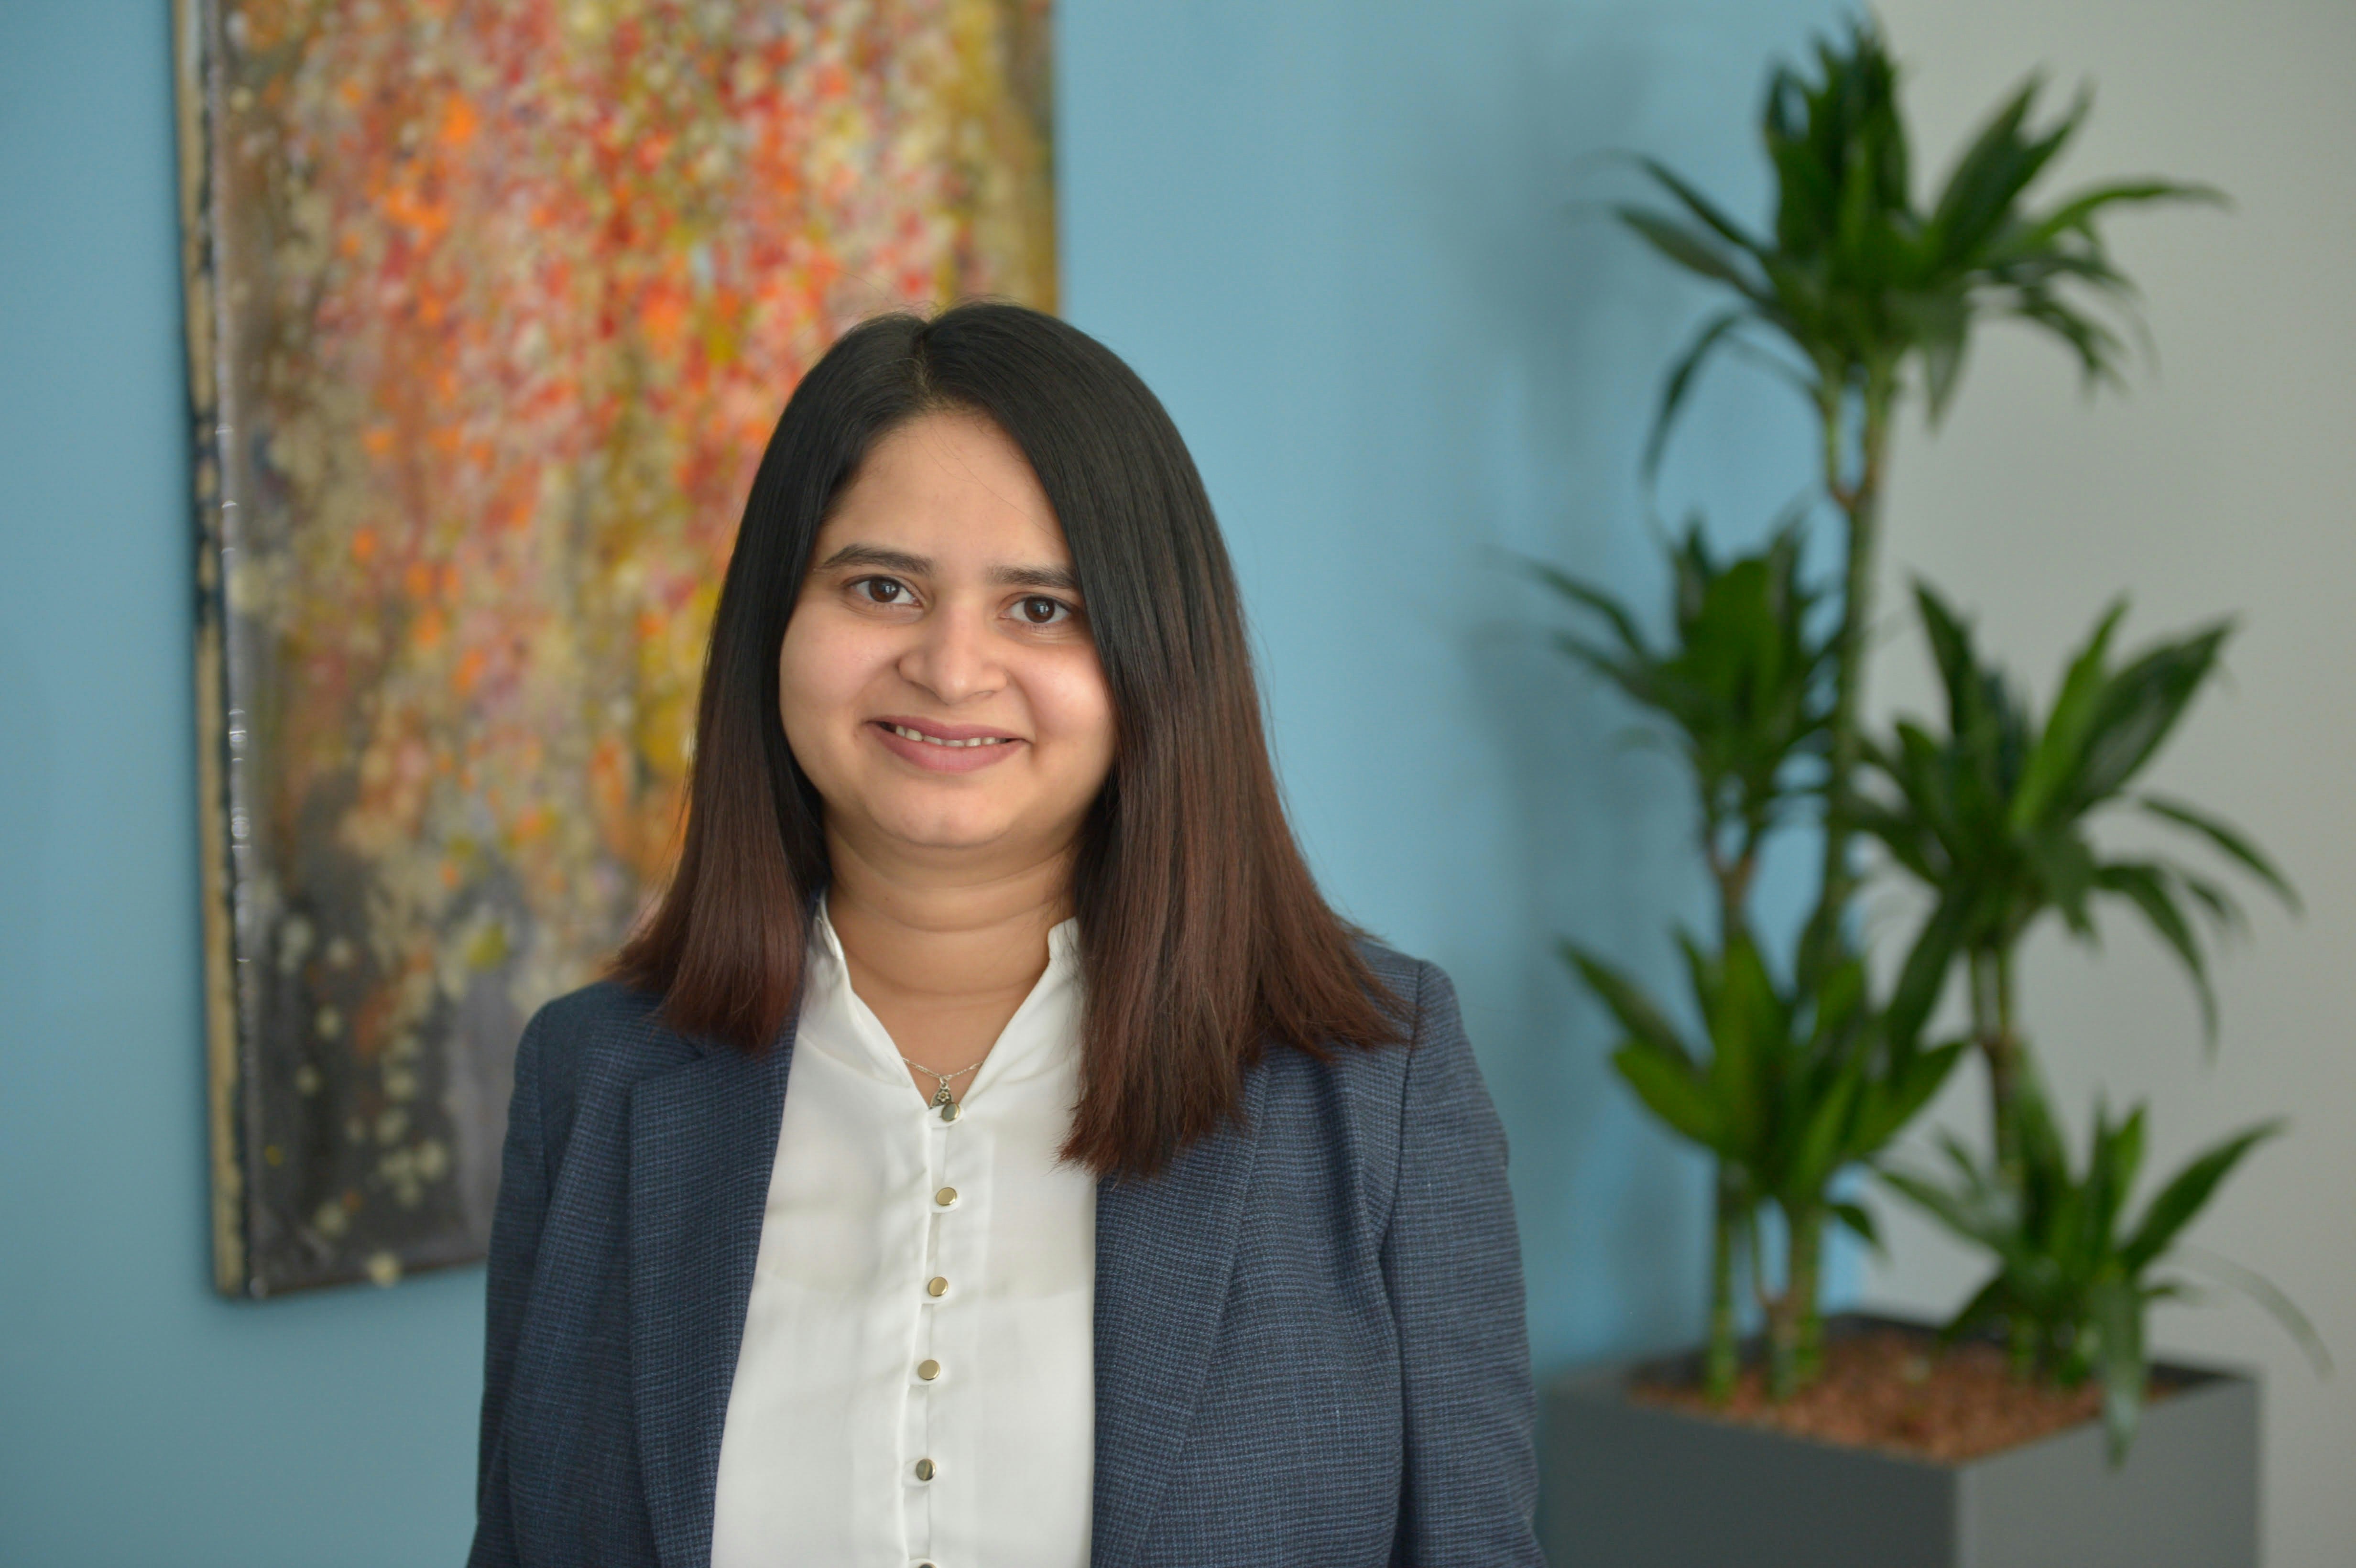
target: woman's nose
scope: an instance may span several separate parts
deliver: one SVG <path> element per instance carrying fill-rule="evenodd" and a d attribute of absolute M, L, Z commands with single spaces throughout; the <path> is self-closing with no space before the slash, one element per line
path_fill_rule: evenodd
<path fill-rule="evenodd" d="M 900 674 L 946 704 L 957 703 L 997 690 L 1004 682 L 1004 672 L 982 607 L 944 603 L 916 624 L 916 635 L 900 660 Z"/>

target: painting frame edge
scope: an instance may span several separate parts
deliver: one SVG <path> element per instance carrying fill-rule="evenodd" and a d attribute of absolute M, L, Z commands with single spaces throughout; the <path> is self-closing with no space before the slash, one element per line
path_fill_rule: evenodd
<path fill-rule="evenodd" d="M 214 83 L 219 19 L 215 0 L 173 0 L 175 109 L 195 556 L 194 702 L 209 1186 L 213 1285 L 221 1296 L 250 1300 L 261 1293 L 249 1266 L 245 1155 L 238 1106 L 247 1083 L 237 999 L 226 649 L 224 396 L 219 374 L 223 347 L 217 297 L 219 237 L 209 209 L 216 161 Z"/>

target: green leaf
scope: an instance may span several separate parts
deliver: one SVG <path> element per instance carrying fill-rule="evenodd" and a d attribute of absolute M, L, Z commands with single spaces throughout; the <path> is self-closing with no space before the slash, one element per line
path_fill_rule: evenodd
<path fill-rule="evenodd" d="M 2094 932 L 2087 907 L 2088 895 L 2097 887 L 2097 866 L 2090 845 L 2076 832 L 2056 824 L 2027 834 L 2019 845 L 2023 859 L 2035 871 L 2040 900 L 2059 909 L 2075 934 L 2092 938 Z"/>
<path fill-rule="evenodd" d="M 1650 1111 L 1673 1130 L 1694 1142 L 1722 1154 L 1725 1126 L 1718 1107 L 1690 1065 L 1648 1045 L 1631 1041 L 1613 1052 L 1612 1064 Z"/>
<path fill-rule="evenodd" d="M 2147 922 L 2175 954 L 2193 984 L 2201 1012 L 2204 1042 L 2212 1048 L 2217 1035 L 2217 1004 L 2198 939 L 2170 891 L 2164 869 L 2151 862 L 2122 861 L 2103 865 L 2095 870 L 2096 886 L 2126 896 L 2143 914 Z"/>
<path fill-rule="evenodd" d="M 2098 710 L 2089 724 L 2083 761 L 2072 786 L 2073 804 L 2080 811 L 2115 795 L 2142 768 L 2182 716 L 2190 700 L 2212 671 L 2231 624 L 2222 622 L 2190 636 L 2157 646 L 2119 671 L 2102 689 Z"/>
<path fill-rule="evenodd" d="M 2115 1467 L 2123 1463 L 2135 1436 L 2149 1372 L 2144 1347 L 2144 1300 L 2135 1285 L 2127 1279 L 2113 1277 L 2097 1282 L 2086 1293 L 2090 1319 L 2099 1338 L 2100 1348 L 2094 1360 L 2103 1390 L 2103 1409 L 2110 1461 Z"/>
<path fill-rule="evenodd" d="M 2113 182 L 2092 187 L 2069 198 L 2044 218 L 2024 224 L 2008 235 L 1987 258 L 1991 264 L 1999 266 L 2042 254 L 2067 233 L 2075 232 L 2093 237 L 2092 219 L 2103 208 L 2115 205 L 2176 200 L 2230 207 L 2224 193 L 2208 186 L 2145 178 Z"/>
<path fill-rule="evenodd" d="M 2007 1239 L 2004 1229 L 1987 1213 L 1965 1197 L 1907 1171 L 1884 1168 L 1876 1173 L 1884 1183 L 1961 1238 L 2001 1252 Z"/>
<path fill-rule="evenodd" d="M 1941 1330 L 1940 1339 L 1950 1345 L 1980 1328 L 1990 1325 L 2005 1316 L 2009 1307 L 2008 1281 L 2000 1272 L 1983 1285 Z"/>
<path fill-rule="evenodd" d="M 1656 475 L 1676 418 L 1697 372 L 1712 348 L 1752 315 L 1746 307 L 1735 307 L 1711 319 L 1696 336 L 1675 364 L 1666 379 L 1641 460 L 1641 475 L 1649 485 Z"/>
<path fill-rule="evenodd" d="M 1818 1198 L 1844 1161 L 1843 1138 L 1858 1093 L 1859 1072 L 1855 1065 L 1841 1072 L 1816 1100 L 1803 1120 L 1798 1143 L 1792 1156 L 1783 1195 L 1796 1201 Z"/>
<path fill-rule="evenodd" d="M 1960 732 L 1965 728 L 1973 705 L 1979 676 L 1967 627 L 1929 584 L 1918 578 L 1913 584 L 1917 608 L 1947 696 L 1951 730 Z"/>
<path fill-rule="evenodd" d="M 1634 981 L 1608 963 L 1567 941 L 1558 944 L 1559 954 L 1573 966 L 1633 1040 L 1682 1063 L 1688 1071 L 1697 1071 L 1678 1033 Z"/>
<path fill-rule="evenodd" d="M 1962 949 L 1962 938 L 1972 913 L 1967 891 L 1952 889 L 1943 890 L 1940 901 L 1928 917 L 1909 951 L 1885 1011 L 1885 1028 L 1891 1040 L 1903 1043 L 1916 1040 L 1937 1001 L 1954 960 Z"/>
<path fill-rule="evenodd" d="M 2026 1059 L 2016 1090 L 2015 1111 L 2024 1159 L 2032 1180 L 2057 1191 L 2070 1183 L 2070 1170 L 2066 1151 L 2031 1059 Z"/>
<path fill-rule="evenodd" d="M 1649 660 L 1652 656 L 1629 612 L 1617 597 L 1601 589 L 1573 577 L 1543 561 L 1523 558 L 1518 561 L 1525 571 L 1562 597 L 1602 617 L 1632 656 Z"/>
<path fill-rule="evenodd" d="M 2182 1262 L 2208 1270 L 2246 1296 L 2276 1319 L 2307 1356 L 2319 1377 L 2330 1377 L 2334 1371 L 2334 1360 L 2310 1321 L 2279 1288 L 2261 1275 L 2226 1259 L 2198 1248 L 2183 1247 L 2177 1253 Z"/>
<path fill-rule="evenodd" d="M 1866 978 L 1863 964 L 1853 960 L 1836 965 L 1815 987 L 1815 1014 L 1809 1032 L 1808 1043 L 1812 1051 L 1822 1051 L 1851 1025 L 1864 998 Z"/>
<path fill-rule="evenodd" d="M 2118 1127 L 2104 1127 L 2099 1110 L 2097 1146 L 2090 1161 L 2089 1186 L 2099 1189 L 2100 1208 L 2091 1218 L 2094 1244 L 2104 1251 L 2110 1247 L 2118 1218 L 2131 1192 L 2142 1160 L 2146 1138 L 2146 1112 L 2139 1104 Z"/>
<path fill-rule="evenodd" d="M 2293 912 L 2302 912 L 2300 898 L 2280 871 L 2241 832 L 2213 816 L 2172 798 L 2146 794 L 2137 803 L 2144 810 L 2201 835 L 2224 854 L 2243 865 L 2266 883 Z"/>
<path fill-rule="evenodd" d="M 1637 661 L 1569 633 L 1558 633 L 1551 641 L 1558 652 L 1623 690 L 1631 699 L 1647 707 L 1655 707 L 1652 672 Z"/>
<path fill-rule="evenodd" d="M 1725 1110 L 1729 1140 L 1748 1150 L 1755 1140 L 1766 1110 L 1760 1093 L 1761 1056 L 1788 1036 L 1774 990 L 1754 945 L 1739 934 L 1714 965 L 1688 938 L 1683 940 L 1697 994 L 1705 1007 L 1713 1052 L 1707 1072 L 1715 1098 Z"/>
<path fill-rule="evenodd" d="M 1920 349 L 1923 358 L 1928 419 L 1933 429 L 1940 428 L 1960 384 L 1968 345 L 1969 308 L 1958 301 L 1952 322 L 1922 338 Z"/>
<path fill-rule="evenodd" d="M 2178 1234 L 2209 1201 L 2220 1183 L 2254 1146 L 2284 1131 L 2284 1123 L 2277 1119 L 2254 1125 L 2212 1147 L 2190 1161 L 2153 1198 L 2133 1234 L 2119 1251 L 2129 1274 L 2137 1275 L 2164 1254 Z"/>
<path fill-rule="evenodd" d="M 1841 1200 L 1829 1203 L 1828 1210 L 1838 1221 L 1869 1244 L 1876 1253 L 1887 1256 L 1887 1252 L 1879 1232 L 1878 1225 L 1870 1211 L 1856 1202 Z"/>
<path fill-rule="evenodd" d="M 1729 243 L 1755 256 L 1764 248 L 1697 190 L 1665 165 L 1653 158 L 1639 156 L 1635 161 L 1696 218 Z"/>
<path fill-rule="evenodd" d="M 1975 1156 L 1952 1132 L 1941 1128 L 1934 1139 L 1950 1164 L 1967 1186 L 1985 1185 L 1982 1172 Z"/>
<path fill-rule="evenodd" d="M 2043 822 L 2051 805 L 2074 794 L 2072 787 L 2084 770 L 2089 735 L 2101 712 L 2108 687 L 2106 662 L 2109 641 L 2128 606 L 2123 596 L 2105 612 L 2091 636 L 2071 664 L 2011 804 L 2008 822 L 2019 832 Z"/>
<path fill-rule="evenodd" d="M 1704 278 L 1726 284 L 1753 303 L 1765 304 L 1757 283 L 1711 241 L 1668 219 L 1635 207 L 1621 206 L 1612 209 L 1620 220 L 1670 261 Z"/>
<path fill-rule="evenodd" d="M 2116 368 L 2125 348 L 2117 335 L 2094 319 L 2038 290 L 2027 290 L 2010 308 L 2010 314 L 2061 338 L 2078 356 L 2083 384 L 2088 388 L 2105 383 L 2123 388 L 2124 382 Z"/>
<path fill-rule="evenodd" d="M 1912 1121 L 1938 1092 L 1969 1047 L 1968 1040 L 1954 1040 L 1929 1051 L 1901 1053 L 1904 1063 L 1871 1093 L 1850 1141 L 1851 1157 L 1867 1159 L 1876 1155 Z"/>
<path fill-rule="evenodd" d="M 1935 884 L 1940 878 L 1932 859 L 1938 840 L 1917 817 L 1869 799 L 1849 803 L 1848 820 L 1853 830 L 1880 843 L 1901 867 L 1925 884 Z M 1876 755 L 1869 760 L 1886 773 L 1894 773 L 1894 767 L 1887 756 Z"/>
<path fill-rule="evenodd" d="M 2019 131 L 2042 84 L 2041 74 L 2031 74 L 1990 117 L 1948 176 L 1931 217 L 1931 229 L 1940 236 L 1942 259 L 1952 261 L 1969 256 L 1997 223 L 2038 168 L 2027 158 Z"/>
<path fill-rule="evenodd" d="M 2170 862 L 2169 869 L 2174 880 L 2207 912 L 2220 935 L 2246 926 L 2246 918 L 2239 903 L 2219 885 Z"/>

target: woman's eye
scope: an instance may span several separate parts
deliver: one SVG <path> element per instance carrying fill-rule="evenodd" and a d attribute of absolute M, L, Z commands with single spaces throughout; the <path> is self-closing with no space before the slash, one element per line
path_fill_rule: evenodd
<path fill-rule="evenodd" d="M 874 577 L 862 580 L 858 586 L 860 592 L 873 603 L 881 605 L 892 605 L 905 603 L 908 596 L 905 585 L 888 578 Z"/>
<path fill-rule="evenodd" d="M 1018 602 L 1018 613 L 1025 623 L 1035 625 L 1052 624 L 1069 616 L 1071 609 L 1060 601 L 1042 596 L 1032 596 Z"/>

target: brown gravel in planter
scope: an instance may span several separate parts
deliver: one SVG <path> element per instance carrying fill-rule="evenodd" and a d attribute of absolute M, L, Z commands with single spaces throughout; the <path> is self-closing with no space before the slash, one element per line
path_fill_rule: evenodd
<path fill-rule="evenodd" d="M 1762 1370 L 1746 1368 L 1728 1404 L 1712 1404 L 1695 1385 L 1638 1380 L 1630 1390 L 1633 1399 L 1847 1446 L 1882 1449 L 1942 1463 L 1960 1463 L 2038 1439 L 2099 1416 L 2100 1391 L 2092 1381 L 2072 1391 L 2014 1381 L 1999 1347 L 1970 1342 L 1942 1350 L 1926 1337 L 1879 1327 L 1836 1338 L 1826 1344 L 1824 1377 L 1781 1405 L 1767 1400 Z M 2147 1398 L 2158 1398 L 2169 1391 L 2155 1384 Z"/>

